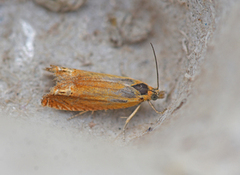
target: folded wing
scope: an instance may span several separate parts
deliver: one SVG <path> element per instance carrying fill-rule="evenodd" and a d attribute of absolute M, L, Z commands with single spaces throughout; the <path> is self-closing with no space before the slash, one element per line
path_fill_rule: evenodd
<path fill-rule="evenodd" d="M 55 66 L 51 66 L 51 68 L 47 68 L 48 71 L 53 72 L 56 76 L 57 83 L 55 87 L 52 88 L 50 93 L 44 96 L 42 100 L 42 105 L 62 110 L 81 111 L 90 111 L 101 110 L 114 109 L 125 108 L 137 105 L 143 101 L 143 99 L 139 91 L 132 87 L 135 84 L 143 83 L 141 81 L 132 79 L 131 78 L 111 75 L 99 73 L 90 72 L 86 71 Z"/>

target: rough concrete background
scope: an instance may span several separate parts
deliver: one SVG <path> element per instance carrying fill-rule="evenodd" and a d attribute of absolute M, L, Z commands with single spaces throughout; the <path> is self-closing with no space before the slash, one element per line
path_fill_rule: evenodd
<path fill-rule="evenodd" d="M 49 11 L 30 1 L 1 1 L 0 12 L 0 32 L 1 36 L 0 45 L 0 66 L 1 154 L 1 171 L 5 174 L 24 174 L 28 173 L 41 174 L 48 172 L 63 174 L 67 173 L 76 174 L 147 174 L 240 174 L 240 169 L 238 165 L 240 154 L 240 131 L 238 125 L 240 121 L 239 96 L 238 90 L 240 85 L 239 74 L 239 51 L 240 39 L 239 34 L 240 24 L 238 19 L 240 4 L 235 1 L 210 1 L 135 1 L 131 3 L 123 1 L 121 3 L 114 1 L 87 1 L 85 5 L 75 12 L 63 13 L 57 13 Z M 52 77 L 42 70 L 50 64 L 118 75 L 125 74 L 133 78 L 142 80 L 152 86 L 156 86 L 156 78 L 152 53 L 149 42 L 154 44 L 159 62 L 161 84 L 160 88 L 167 91 L 168 95 L 166 99 L 154 103 L 157 109 L 169 108 L 163 116 L 156 115 L 147 103 L 142 105 L 141 109 L 129 124 L 125 142 L 120 138 L 113 140 L 120 131 L 125 121 L 118 116 L 128 116 L 134 108 L 113 111 L 97 112 L 93 115 L 88 114 L 70 121 L 65 121 L 75 112 L 64 112 L 40 106 L 41 96 L 46 93 L 53 84 Z M 109 16 L 121 22 L 123 13 L 132 16 L 133 23 L 124 25 L 119 30 L 129 34 L 134 39 L 141 34 L 146 33 L 138 43 L 126 42 L 123 36 L 116 32 L 116 39 L 122 43 L 118 48 L 111 42 L 113 22 L 109 24 Z M 148 31 L 144 32 L 146 28 L 139 21 L 146 22 Z M 150 126 L 152 132 L 146 132 Z M 92 129 L 90 124 L 96 124 Z M 143 12 L 138 12 L 139 7 Z M 141 20 L 144 16 L 148 17 Z"/>

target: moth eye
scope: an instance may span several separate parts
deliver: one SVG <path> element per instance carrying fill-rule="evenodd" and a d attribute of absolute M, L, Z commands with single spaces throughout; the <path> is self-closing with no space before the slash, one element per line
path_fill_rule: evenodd
<path fill-rule="evenodd" d="M 159 99 L 158 98 L 157 94 L 152 94 L 151 99 L 155 101 L 155 100 Z"/>

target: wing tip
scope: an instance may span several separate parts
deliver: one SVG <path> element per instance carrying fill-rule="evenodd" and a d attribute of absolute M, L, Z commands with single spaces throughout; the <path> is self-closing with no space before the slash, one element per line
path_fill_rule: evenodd
<path fill-rule="evenodd" d="M 56 72 L 59 70 L 59 66 L 52 65 L 51 64 L 49 68 L 45 68 L 44 70 L 55 73 Z"/>

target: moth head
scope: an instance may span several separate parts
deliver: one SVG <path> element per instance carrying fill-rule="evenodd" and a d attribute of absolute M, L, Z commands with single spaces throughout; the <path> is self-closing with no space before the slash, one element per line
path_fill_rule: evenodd
<path fill-rule="evenodd" d="M 155 100 L 154 101 L 158 99 L 161 99 L 165 97 L 165 91 L 160 91 L 157 89 L 153 89 L 152 91 L 151 100 Z"/>
<path fill-rule="evenodd" d="M 153 46 L 152 43 L 150 43 L 152 48 L 155 60 L 156 65 L 157 81 L 157 88 L 154 88 L 150 91 L 152 91 L 151 98 L 151 100 L 155 100 L 154 101 L 158 99 L 161 99 L 165 97 L 165 91 L 160 91 L 159 88 L 159 78 L 158 65 L 155 51 Z"/>

